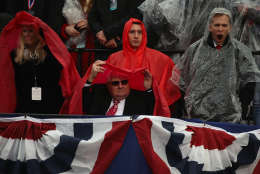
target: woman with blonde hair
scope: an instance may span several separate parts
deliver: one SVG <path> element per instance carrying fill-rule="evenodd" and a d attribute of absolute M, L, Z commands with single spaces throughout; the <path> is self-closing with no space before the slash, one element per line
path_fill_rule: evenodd
<path fill-rule="evenodd" d="M 0 38 L 0 52 L 2 53 L 0 56 L 0 70 L 2 77 L 0 80 L 0 95 L 2 99 L 0 102 L 0 112 L 35 113 L 52 114 L 65 113 L 69 113 L 69 105 L 71 96 L 73 92 L 74 85 L 78 82 L 80 78 L 72 61 L 72 58 L 66 47 L 55 32 L 46 24 L 36 17 L 32 16 L 28 13 L 23 11 L 18 13 L 14 19 L 4 28 Z"/>
<path fill-rule="evenodd" d="M 33 113 L 50 113 L 54 114 L 59 112 L 63 102 L 63 99 L 61 89 L 59 85 L 60 73 L 62 67 L 59 63 L 53 56 L 46 45 L 44 40 L 37 30 L 32 26 L 24 26 L 20 35 L 19 42 L 17 49 L 11 53 L 12 62 L 14 67 L 17 99 L 17 103 L 16 112 L 22 113 L 26 112 Z"/>
<path fill-rule="evenodd" d="M 37 31 L 31 26 L 24 26 L 21 33 L 19 40 L 19 44 L 17 49 L 16 50 L 16 55 L 14 61 L 14 62 L 18 64 L 22 64 L 26 62 L 26 61 L 30 61 L 30 59 L 36 59 L 34 60 L 38 63 L 40 63 L 44 61 L 47 54 L 46 50 L 44 49 L 45 43 L 43 39 Z"/>

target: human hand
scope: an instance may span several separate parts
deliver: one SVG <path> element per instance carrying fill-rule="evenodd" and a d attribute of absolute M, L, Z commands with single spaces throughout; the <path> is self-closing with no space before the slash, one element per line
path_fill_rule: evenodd
<path fill-rule="evenodd" d="M 88 28 L 88 21 L 86 20 L 82 20 L 78 22 L 75 26 L 76 29 L 80 32 L 80 31 Z"/>
<path fill-rule="evenodd" d="M 65 27 L 65 30 L 66 34 L 72 37 L 74 37 L 80 35 L 80 32 L 78 31 L 74 28 L 75 24 L 71 24 L 73 25 L 67 25 L 69 26 Z"/>
<path fill-rule="evenodd" d="M 248 10 L 248 6 L 245 4 L 241 4 L 240 6 L 239 4 L 237 8 L 238 10 L 242 15 L 246 15 Z"/>
<path fill-rule="evenodd" d="M 88 79 L 89 82 L 93 82 L 94 79 L 99 72 L 104 72 L 105 69 L 102 65 L 106 64 L 106 61 L 98 60 L 93 63 L 90 75 Z"/>
<path fill-rule="evenodd" d="M 99 31 L 97 34 L 96 32 L 96 36 L 99 41 L 102 45 L 106 45 L 105 44 L 107 41 L 106 36 L 104 34 L 103 30 Z"/>
<path fill-rule="evenodd" d="M 150 72 L 146 69 L 144 72 L 144 86 L 146 90 L 153 88 L 152 87 L 152 76 Z"/>
<path fill-rule="evenodd" d="M 116 42 L 115 39 L 113 39 L 109 40 L 107 43 L 106 41 L 105 47 L 110 48 L 117 48 L 118 47 Z"/>

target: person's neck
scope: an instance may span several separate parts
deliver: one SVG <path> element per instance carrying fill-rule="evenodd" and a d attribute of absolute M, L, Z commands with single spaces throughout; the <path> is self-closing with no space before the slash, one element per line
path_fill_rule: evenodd
<path fill-rule="evenodd" d="M 128 94 L 127 96 L 115 96 L 114 95 L 113 100 L 121 101 L 127 98 Z"/>
<path fill-rule="evenodd" d="M 136 50 L 140 47 L 133 47 L 131 44 L 130 46 L 133 50 L 134 51 L 138 51 Z"/>
<path fill-rule="evenodd" d="M 26 45 L 25 47 L 31 52 L 35 51 L 36 49 L 36 45 Z"/>
<path fill-rule="evenodd" d="M 135 53 L 137 49 L 137 48 L 132 47 L 132 48 L 134 51 Z"/>
<path fill-rule="evenodd" d="M 219 45 L 223 46 L 224 44 L 224 42 L 219 42 L 219 43 L 214 40 L 213 41 L 215 45 Z"/>

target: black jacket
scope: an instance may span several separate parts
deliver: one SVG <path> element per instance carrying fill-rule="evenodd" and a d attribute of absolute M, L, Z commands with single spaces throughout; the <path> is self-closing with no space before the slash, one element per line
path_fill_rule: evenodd
<path fill-rule="evenodd" d="M 62 90 L 59 84 L 60 77 L 60 73 L 62 69 L 62 67 L 57 60 L 56 60 L 47 47 L 45 47 L 47 55 L 44 61 L 38 64 L 31 60 L 26 62 L 22 64 L 19 64 L 14 61 L 16 52 L 15 50 L 11 52 L 11 55 L 15 73 L 15 79 L 17 100 L 16 113 L 33 113 L 54 114 L 58 114 L 63 102 Z M 32 99 L 32 93 L 31 91 L 33 86 L 41 87 L 42 91 L 42 100 L 38 101 Z"/>
<path fill-rule="evenodd" d="M 103 30 L 107 39 L 108 40 L 109 40 L 116 37 L 117 36 L 121 37 L 122 35 L 123 30 L 125 22 L 129 20 L 131 17 L 136 18 L 142 20 L 142 15 L 140 11 L 139 11 L 137 7 L 144 1 L 142 0 L 117 0 L 117 9 L 112 11 L 110 11 L 110 0 L 94 0 L 93 6 L 92 7 L 88 16 L 88 22 L 92 31 L 95 33 L 99 32 L 99 31 Z"/>
<path fill-rule="evenodd" d="M 89 87 L 85 87 L 83 90 L 83 110 L 85 114 L 92 115 L 105 115 L 105 114 L 109 107 L 112 99 L 106 86 L 107 85 L 94 85 Z M 131 90 L 130 94 L 129 95 L 126 99 L 123 115 L 151 115 L 153 114 L 154 104 L 155 103 L 154 98 L 153 92 Z"/>

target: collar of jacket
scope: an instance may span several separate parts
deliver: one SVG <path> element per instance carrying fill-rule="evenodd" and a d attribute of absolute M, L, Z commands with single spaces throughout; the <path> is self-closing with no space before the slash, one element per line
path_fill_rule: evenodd
<path fill-rule="evenodd" d="M 213 39 L 211 35 L 211 33 L 210 33 L 207 39 L 207 42 L 210 47 L 215 48 Z M 223 47 L 227 44 L 229 39 L 229 35 L 228 35 L 224 42 L 225 43 L 221 46 Z"/>

